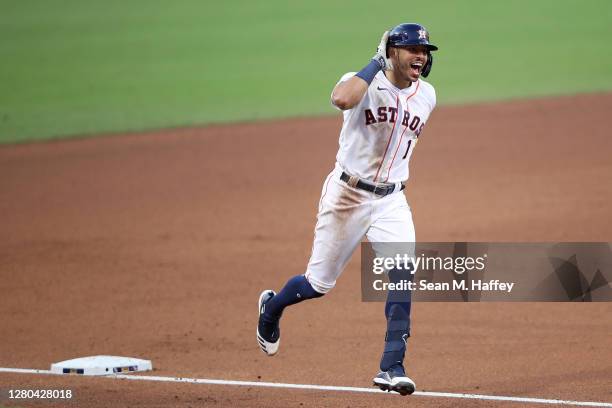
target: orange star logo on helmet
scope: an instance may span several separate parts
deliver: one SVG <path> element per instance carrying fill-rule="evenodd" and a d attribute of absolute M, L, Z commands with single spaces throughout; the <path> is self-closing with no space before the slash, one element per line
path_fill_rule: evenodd
<path fill-rule="evenodd" d="M 420 39 L 428 39 L 428 34 L 426 30 L 422 29 L 420 30 L 418 30 L 419 38 Z"/>

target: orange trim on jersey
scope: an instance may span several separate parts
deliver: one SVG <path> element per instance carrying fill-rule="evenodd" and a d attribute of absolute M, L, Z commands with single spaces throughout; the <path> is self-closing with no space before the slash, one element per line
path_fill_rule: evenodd
<path fill-rule="evenodd" d="M 410 95 L 406 98 L 406 102 L 418 92 L 420 84 L 420 79 L 419 81 L 418 79 L 416 88 L 414 92 L 414 93 Z"/>
<path fill-rule="evenodd" d="M 394 154 L 390 165 L 389 168 L 387 176 L 385 180 L 385 182 L 387 182 L 390 175 L 390 171 L 393 163 L 401 145 L 401 142 L 406 131 L 409 126 L 407 125 L 403 131 L 400 137 L 400 139 L 398 145 Z"/>
<path fill-rule="evenodd" d="M 380 164 L 377 170 L 377 172 L 373 181 L 376 182 L 377 179 L 387 153 L 395 128 L 396 125 L 399 120 L 399 96 L 396 96 L 396 111 L 398 115 L 398 116 L 394 124 L 391 132 L 386 146 L 385 151 Z"/>
<path fill-rule="evenodd" d="M 408 122 L 404 130 L 401 135 L 399 140 L 398 145 L 394 154 L 388 170 L 388 173 L 385 182 L 387 182 L 389 177 L 390 177 L 390 173 L 394 161 L 401 145 L 401 142 L 406 131 L 409 126 Z M 417 86 L 414 92 L 406 98 L 406 111 L 409 112 L 407 104 L 409 99 L 415 95 L 418 91 L 420 83 L 418 80 L 417 85 Z"/>
<path fill-rule="evenodd" d="M 333 171 L 332 174 L 328 175 L 328 177 L 324 185 L 324 190 L 319 202 L 319 208 L 327 192 L 327 189 L 329 182 L 333 176 Z"/>

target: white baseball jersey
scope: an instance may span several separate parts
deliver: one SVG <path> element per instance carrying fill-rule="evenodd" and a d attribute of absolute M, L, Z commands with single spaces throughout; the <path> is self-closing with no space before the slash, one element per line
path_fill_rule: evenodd
<path fill-rule="evenodd" d="M 387 79 L 382 70 L 376 75 L 359 104 L 351 109 L 343 111 L 344 120 L 339 141 L 340 146 L 336 159 L 341 168 L 350 174 L 375 182 L 395 183 L 407 181 L 409 174 L 408 163 L 415 145 L 436 103 L 435 91 L 432 85 L 421 79 L 412 83 L 410 87 L 400 90 Z M 342 76 L 339 83 L 355 76 L 353 71 Z"/>

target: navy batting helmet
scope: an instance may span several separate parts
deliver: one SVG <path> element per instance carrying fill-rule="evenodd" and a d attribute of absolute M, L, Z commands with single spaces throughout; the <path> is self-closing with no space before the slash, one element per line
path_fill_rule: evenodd
<path fill-rule="evenodd" d="M 388 47 L 402 47 L 407 46 L 422 45 L 426 46 L 428 59 L 426 65 L 423 67 L 422 76 L 427 77 L 430 73 L 433 62 L 433 58 L 431 52 L 438 50 L 438 47 L 429 43 L 429 34 L 425 27 L 415 23 L 404 23 L 396 26 L 390 31 L 387 44 L 387 58 L 388 56 Z"/>

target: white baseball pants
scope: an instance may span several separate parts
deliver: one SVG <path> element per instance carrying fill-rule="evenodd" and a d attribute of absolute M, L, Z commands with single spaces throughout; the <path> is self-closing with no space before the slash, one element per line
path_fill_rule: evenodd
<path fill-rule="evenodd" d="M 415 243 L 415 234 L 411 211 L 404 194 L 396 188 L 395 192 L 383 197 L 367 191 L 351 187 L 339 178 L 343 170 L 336 164 L 335 169 L 329 174 L 324 183 L 320 200 L 312 252 L 305 275 L 309 282 L 318 293 L 326 293 L 332 289 L 354 251 L 365 235 L 376 249 L 375 243 L 391 242 L 396 243 Z"/>

